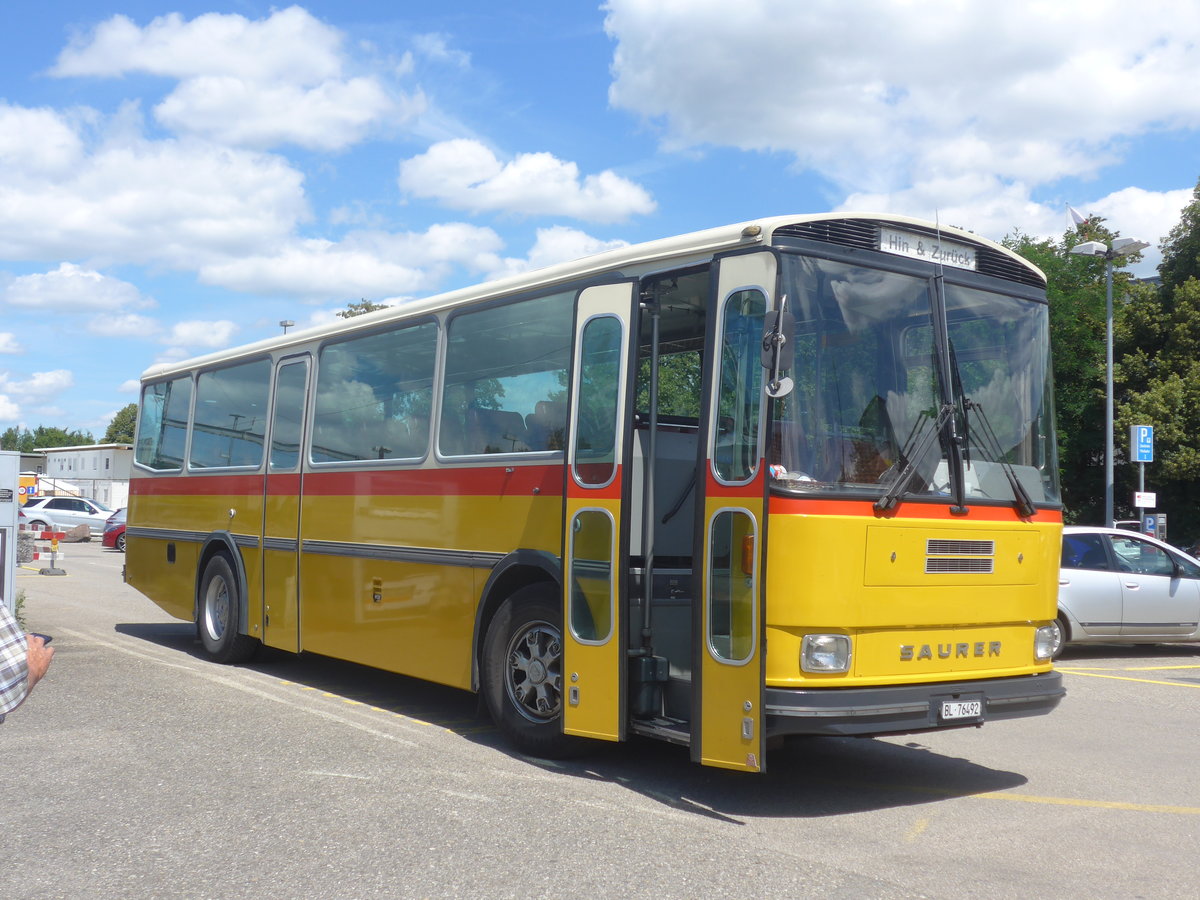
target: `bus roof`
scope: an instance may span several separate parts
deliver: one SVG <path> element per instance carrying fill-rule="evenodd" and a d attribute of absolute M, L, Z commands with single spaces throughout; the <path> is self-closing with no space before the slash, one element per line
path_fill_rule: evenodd
<path fill-rule="evenodd" d="M 774 216 L 621 247 L 601 253 L 427 297 L 408 300 L 382 310 L 300 330 L 173 363 L 160 363 L 147 368 L 141 376 L 143 381 L 154 380 L 230 360 L 302 345 L 330 336 L 371 328 L 388 321 L 441 310 L 496 296 L 548 288 L 556 284 L 617 269 L 630 276 L 640 276 L 662 268 L 703 264 L 716 253 L 741 247 L 771 246 L 776 230 L 827 221 L 848 220 L 875 222 L 932 230 L 991 249 L 1045 282 L 1045 276 L 1036 266 L 1002 245 L 964 230 L 909 217 L 888 214 L 836 212 L 804 215 Z"/>

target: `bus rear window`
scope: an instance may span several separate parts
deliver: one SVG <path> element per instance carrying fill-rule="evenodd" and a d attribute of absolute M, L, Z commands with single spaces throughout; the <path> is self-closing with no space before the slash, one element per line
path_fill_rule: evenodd
<path fill-rule="evenodd" d="M 156 470 L 178 470 L 182 468 L 185 449 L 189 410 L 192 393 L 192 379 L 188 376 L 170 381 L 147 385 L 143 388 L 136 441 L 135 460 L 139 465 Z"/>

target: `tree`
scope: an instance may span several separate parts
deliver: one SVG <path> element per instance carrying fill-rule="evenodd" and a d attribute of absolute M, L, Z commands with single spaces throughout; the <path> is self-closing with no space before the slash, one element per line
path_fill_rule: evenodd
<path fill-rule="evenodd" d="M 1148 488 L 1159 494 L 1159 509 L 1169 512 L 1172 541 L 1192 543 L 1200 533 L 1200 279 L 1200 182 L 1190 204 L 1182 211 L 1180 222 L 1162 243 L 1161 286 L 1156 289 L 1147 286 L 1131 293 L 1118 332 L 1119 362 L 1116 379 L 1122 390 L 1122 402 L 1117 412 L 1118 435 L 1127 433 L 1130 425 L 1153 425 L 1155 429 L 1155 460 L 1147 469 Z M 1127 492 L 1133 490 L 1131 472 Z"/>
<path fill-rule="evenodd" d="M 1180 220 L 1160 245 L 1163 258 L 1158 270 L 1161 277 L 1164 291 L 1172 291 L 1182 285 L 1190 278 L 1200 278 L 1200 181 L 1198 181 L 1191 203 L 1183 209 Z"/>
<path fill-rule="evenodd" d="M 24 453 L 32 452 L 36 449 L 88 445 L 96 443 L 90 432 L 76 431 L 39 425 L 31 431 L 27 429 L 22 430 L 19 426 L 10 427 L 0 435 L 0 449 L 18 451 Z"/>
<path fill-rule="evenodd" d="M 1104 508 L 1104 410 L 1105 310 L 1104 261 L 1070 254 L 1069 249 L 1084 239 L 1107 239 L 1096 222 L 1064 234 L 1059 241 L 1039 240 L 1019 232 L 1005 238 L 1004 244 L 1039 267 L 1047 276 L 1051 344 L 1053 356 L 1060 478 L 1067 521 L 1076 522 L 1101 522 Z"/>
<path fill-rule="evenodd" d="M 132 444 L 134 440 L 134 434 L 137 415 L 137 403 L 130 403 L 115 414 L 106 431 L 102 443 L 121 443 Z"/>
<path fill-rule="evenodd" d="M 389 308 L 389 304 L 382 304 L 373 302 L 364 298 L 356 302 L 349 302 L 344 310 L 338 311 L 336 316 L 347 319 L 375 311 Z"/>

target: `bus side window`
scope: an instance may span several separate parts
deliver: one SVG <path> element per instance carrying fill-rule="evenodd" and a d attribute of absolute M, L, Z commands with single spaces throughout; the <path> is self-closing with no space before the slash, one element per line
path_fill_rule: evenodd
<path fill-rule="evenodd" d="M 193 468 L 258 467 L 263 462 L 271 365 L 268 359 L 260 359 L 248 363 L 200 373 L 197 382 L 197 395 L 188 465 Z"/>
<path fill-rule="evenodd" d="M 312 461 L 324 462 L 390 459 L 421 459 L 427 452 L 438 329 L 436 322 L 425 321 L 328 344 L 320 351 L 312 445 Z"/>
<path fill-rule="evenodd" d="M 573 291 L 460 313 L 449 320 L 444 386 L 440 418 L 438 448 L 443 457 L 561 450 L 566 423 L 566 391 L 572 321 Z"/>

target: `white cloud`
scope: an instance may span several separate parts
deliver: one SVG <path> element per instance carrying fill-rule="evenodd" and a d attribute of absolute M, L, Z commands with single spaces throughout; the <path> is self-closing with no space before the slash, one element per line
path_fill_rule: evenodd
<path fill-rule="evenodd" d="M 298 6 L 275 12 L 263 21 L 251 21 L 242 16 L 210 13 L 186 22 L 178 12 L 156 18 L 142 29 L 125 16 L 117 15 L 97 26 L 90 34 L 79 34 L 61 54 L 51 73 L 60 76 L 115 76 L 138 71 L 179 78 L 202 75 L 223 74 L 261 80 L 280 79 L 311 83 L 340 74 L 342 35 L 335 29 L 323 23 Z"/>
<path fill-rule="evenodd" d="M 0 354 L 18 354 L 24 352 L 24 349 L 17 340 L 15 335 L 10 332 L 0 332 Z"/>
<path fill-rule="evenodd" d="M 122 313 L 95 317 L 87 324 L 87 332 L 102 337 L 127 337 L 152 339 L 158 336 L 161 330 L 159 323 L 153 319 L 132 313 Z"/>
<path fill-rule="evenodd" d="M 0 393 L 0 423 L 8 423 L 17 421 L 19 419 L 21 412 L 20 406 L 5 394 Z"/>
<path fill-rule="evenodd" d="M 488 273 L 488 278 L 499 278 L 574 260 L 627 245 L 625 241 L 618 240 L 606 241 L 596 238 L 581 231 L 561 226 L 538 229 L 535 243 L 526 259 L 507 258 L 497 261 L 497 265 Z"/>
<path fill-rule="evenodd" d="M 792 155 L 799 167 L 819 172 L 848 197 L 843 206 L 892 209 L 926 217 L 941 209 L 943 221 L 971 222 L 974 229 L 1001 235 L 1016 225 L 1033 230 L 1028 217 L 1061 220 L 1061 212 L 1032 201 L 1039 189 L 1066 177 L 1088 177 L 1122 158 L 1127 139 L 1161 129 L 1200 129 L 1200 92 L 1185 89 L 1200 69 L 1200 7 L 1163 0 L 1147 0 L 1133 16 L 1118 0 L 1055 3 L 1021 0 L 1003 4 L 937 3 L 923 7 L 886 0 L 861 0 L 850 15 L 841 0 L 783 4 L 745 0 L 733 16 L 722 0 L 608 0 L 606 29 L 615 42 L 610 102 L 640 115 L 659 129 L 666 149 L 719 146 Z M 1145 207 L 1171 205 L 1175 192 L 1142 199 Z M 1146 227 L 1160 236 L 1173 220 Z"/>
<path fill-rule="evenodd" d="M 60 394 L 74 385 L 74 376 L 69 370 L 59 369 L 42 372 L 34 372 L 27 380 L 13 380 L 7 371 L 0 371 L 0 393 L 6 394 L 25 404 L 34 403 L 44 403 Z"/>
<path fill-rule="evenodd" d="M 413 41 L 414 47 L 419 54 L 428 59 L 439 62 L 444 62 L 459 68 L 465 69 L 470 67 L 470 55 L 463 51 L 451 48 L 444 35 L 433 33 L 416 35 Z"/>
<path fill-rule="evenodd" d="M 68 172 L 71 167 L 77 165 L 83 154 L 83 142 L 64 116 L 50 109 L 15 107 L 0 101 L 0 170 L 5 171 L 5 178 L 38 177 L 58 176 Z"/>
<path fill-rule="evenodd" d="M 228 320 L 207 321 L 197 320 L 177 322 L 171 330 L 167 340 L 170 344 L 186 347 L 221 348 L 231 345 L 233 336 L 238 330 L 238 324 Z"/>
<path fill-rule="evenodd" d="M 136 395 L 140 393 L 140 379 L 129 379 L 122 383 L 117 389 L 119 393 Z"/>
<path fill-rule="evenodd" d="M 284 142 L 321 150 L 340 150 L 362 139 L 372 126 L 385 120 L 395 124 L 413 119 L 426 108 L 422 93 L 391 95 L 375 76 L 345 77 L 344 35 L 297 7 L 290 7 L 255 22 L 238 15 L 206 14 L 187 22 L 178 13 L 158 18 L 142 29 L 124 16 L 115 16 L 100 25 L 89 35 L 80 35 L 61 55 L 51 74 L 62 76 L 114 76 L 136 71 L 181 79 L 177 88 L 154 108 L 157 120 L 180 134 L 200 135 L 224 144 L 264 149 Z"/>
<path fill-rule="evenodd" d="M 451 267 L 458 265 L 481 271 L 491 267 L 503 242 L 493 230 L 461 223 L 451 223 L 433 226 L 422 233 L 352 232 L 339 242 L 317 239 L 291 241 L 274 253 L 245 257 L 204 266 L 200 272 L 202 282 L 252 293 L 281 293 L 320 302 L 336 298 L 348 299 L 389 297 L 433 290 Z"/>
<path fill-rule="evenodd" d="M 660 123 L 668 143 L 684 146 L 710 144 L 793 153 L 800 163 L 872 191 L 926 177 L 919 164 L 935 158 L 953 170 L 976 169 L 982 162 L 1003 177 L 1079 175 L 1099 164 L 1079 148 L 1103 148 L 1112 138 L 1158 126 L 1200 126 L 1200 93 L 1180 89 L 1200 66 L 1200 10 L 1164 0 L 1149 0 L 1133 18 L 1117 0 L 1097 0 L 1079 17 L 1077 3 L 1046 4 L 1037 0 L 990 5 L 943 3 L 926 10 L 885 0 L 856 3 L 850 28 L 845 5 L 837 0 L 780 5 L 750 0 L 732 17 L 721 0 L 682 3 L 651 0 L 611 0 L 605 29 L 616 40 L 610 101 Z M 968 157 L 938 152 L 946 141 L 965 138 L 974 144 Z"/>
<path fill-rule="evenodd" d="M 261 148 L 287 142 L 320 150 L 340 150 L 361 140 L 369 127 L 386 116 L 396 122 L 411 119 L 424 109 L 424 100 L 419 94 L 401 103 L 394 102 L 375 79 L 363 78 L 326 82 L 309 90 L 293 84 L 257 84 L 227 76 L 210 76 L 188 80 L 154 109 L 158 121 L 178 132 L 202 135 L 220 143 Z"/>
<path fill-rule="evenodd" d="M 525 215 L 554 215 L 607 223 L 627 220 L 631 215 L 651 213 L 657 206 L 645 188 L 608 170 L 581 178 L 577 164 L 560 160 L 546 152 L 520 154 L 506 163 L 501 162 L 491 150 L 477 140 L 459 138 L 434 144 L 427 152 L 400 163 L 399 183 L 402 190 L 414 196 L 434 199 L 452 208 L 481 212 L 507 212 Z"/>
<path fill-rule="evenodd" d="M 154 300 L 146 297 L 132 284 L 65 261 L 57 269 L 50 272 L 21 276 L 12 279 L 0 297 L 12 306 L 47 310 L 56 313 L 70 313 L 94 310 L 118 310 L 154 307 Z"/>
<path fill-rule="evenodd" d="M 303 176 L 279 156 L 227 148 L 193 140 L 148 141 L 130 132 L 130 124 L 122 119 L 123 126 L 63 172 L 50 172 L 34 166 L 8 168 L 0 182 L 0 257 L 9 259 L 88 258 L 120 262 L 159 263 L 187 268 L 211 259 L 260 250 L 289 234 L 309 213 L 303 190 Z M 65 117 L 58 117 L 60 126 L 71 128 Z"/>

